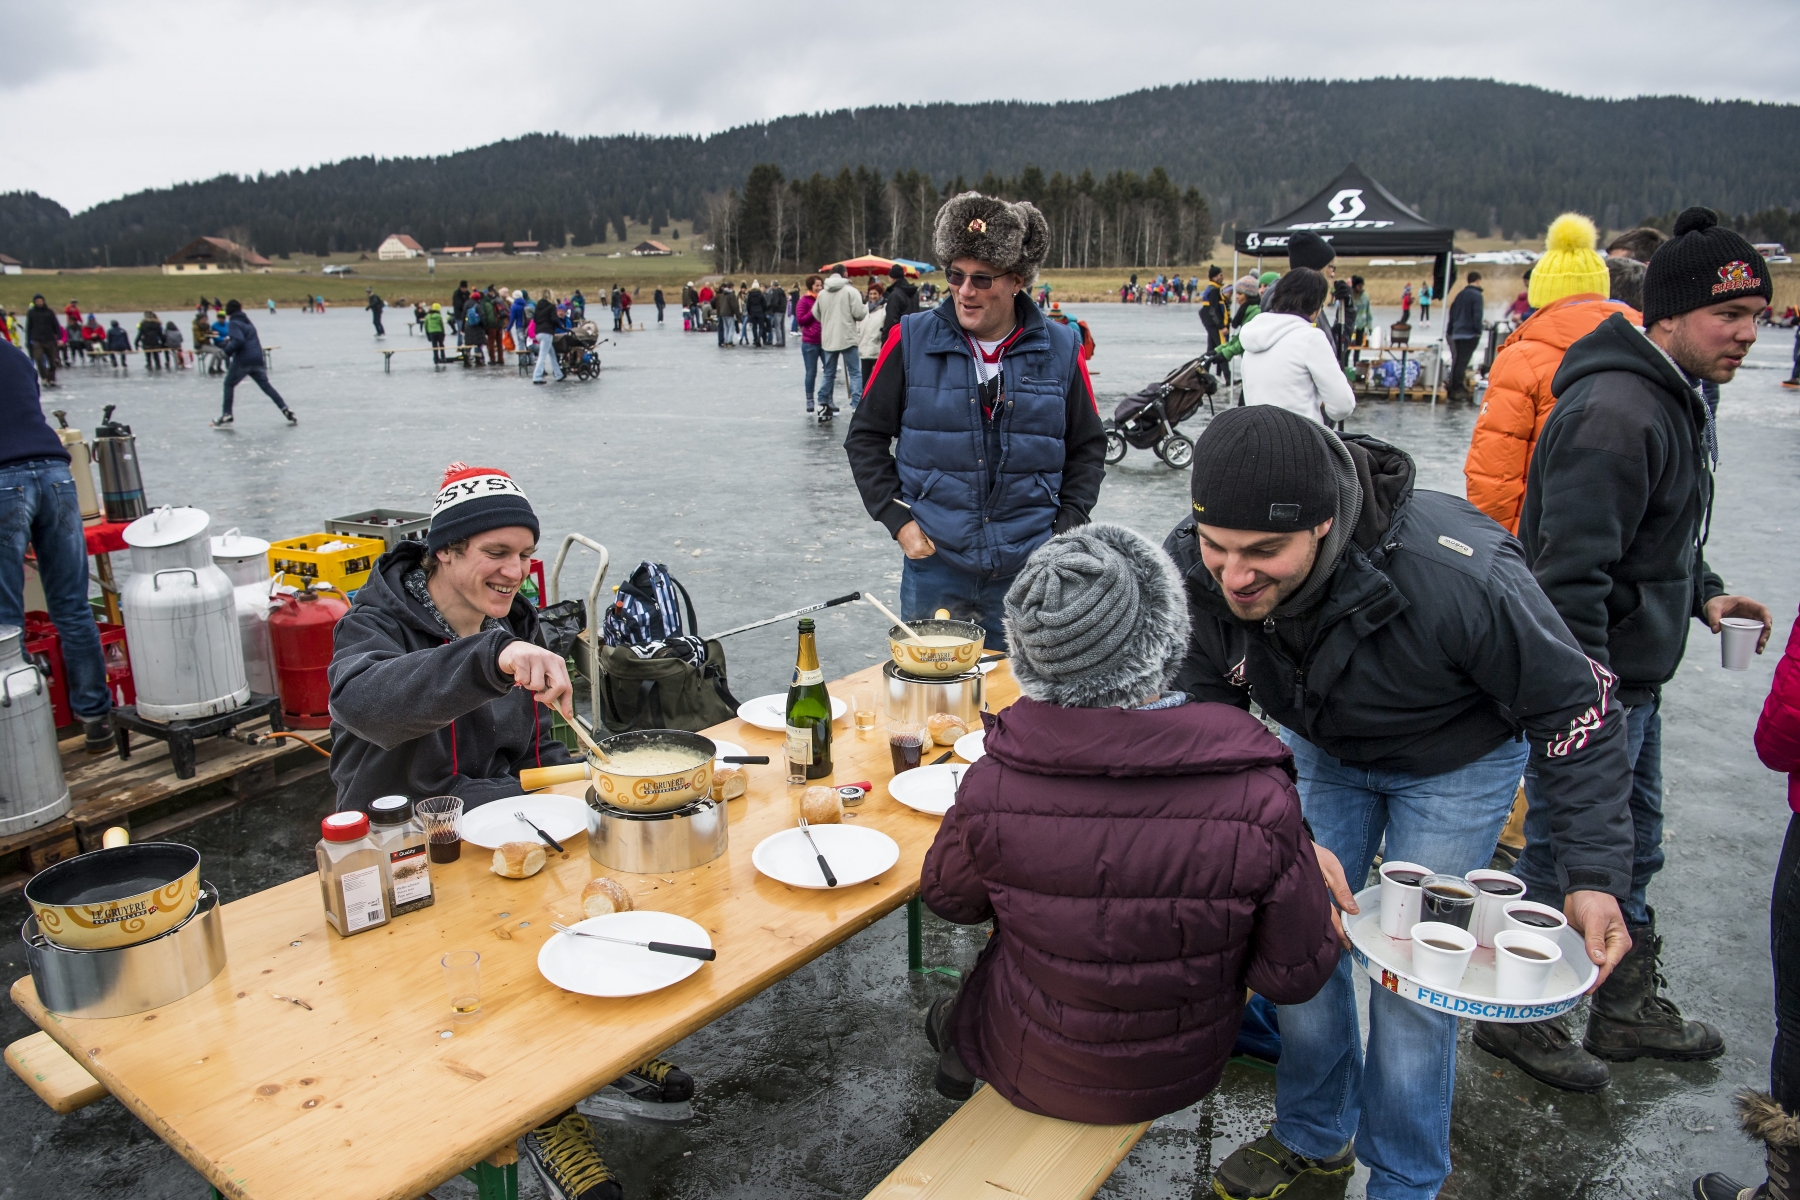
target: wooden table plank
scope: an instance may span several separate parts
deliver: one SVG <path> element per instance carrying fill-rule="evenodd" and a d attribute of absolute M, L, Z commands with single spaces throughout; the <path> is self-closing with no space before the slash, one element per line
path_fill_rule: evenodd
<path fill-rule="evenodd" d="M 222 912 L 229 965 L 211 985 L 177 1003 L 137 1016 L 95 1020 L 62 1019 L 42 1009 L 28 976 L 13 985 L 13 1000 L 225 1195 L 270 1200 L 332 1193 L 409 1200 L 744 1002 L 898 907 L 916 893 L 920 865 L 940 822 L 893 802 L 882 785 L 893 774 L 883 732 L 857 735 L 846 718 L 836 729 L 833 781 L 872 780 L 877 786 L 849 822 L 882 830 L 901 846 L 898 864 L 878 879 L 853 887 L 815 891 L 787 887 L 755 872 L 750 853 L 760 840 L 794 824 L 800 789 L 785 784 L 779 736 L 734 719 L 708 732 L 774 759 L 750 768 L 747 794 L 727 805 L 731 844 L 727 855 L 701 868 L 662 877 L 606 872 L 588 856 L 584 834 L 531 880 L 505 880 L 488 872 L 488 854 L 470 846 L 459 863 L 433 869 L 437 904 L 346 940 L 327 931 L 315 874 L 228 904 Z M 580 920 L 579 892 L 596 873 L 614 875 L 642 908 L 680 913 L 708 928 L 720 957 L 680 984 L 649 996 L 606 1000 L 561 992 L 536 972 L 536 956 L 554 921 Z M 453 1032 L 438 959 L 457 948 L 482 952 L 483 1018 Z M 989 675 L 989 707 L 1002 708 L 1017 692 L 1004 665 Z M 874 667 L 831 685 L 836 694 L 879 677 Z M 392 1137 L 395 1117 L 405 1116 L 407 1137 Z"/>

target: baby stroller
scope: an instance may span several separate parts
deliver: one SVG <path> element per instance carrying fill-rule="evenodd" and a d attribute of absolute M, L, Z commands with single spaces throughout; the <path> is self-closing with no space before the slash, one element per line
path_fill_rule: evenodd
<path fill-rule="evenodd" d="M 1175 431 L 1180 423 L 1193 415 L 1204 401 L 1210 408 L 1219 383 L 1208 370 L 1208 356 L 1203 355 L 1177 368 L 1161 380 L 1120 401 L 1113 418 L 1103 423 L 1106 431 L 1105 463 L 1115 464 L 1124 459 L 1128 446 L 1152 450 L 1170 466 L 1180 470 L 1192 463 L 1193 441 Z"/>
<path fill-rule="evenodd" d="M 598 344 L 603 344 L 598 323 L 583 319 L 575 322 L 571 331 L 557 333 L 553 338 L 553 346 L 564 371 L 584 381 L 597 377 L 601 368 L 601 360 L 594 351 Z"/>

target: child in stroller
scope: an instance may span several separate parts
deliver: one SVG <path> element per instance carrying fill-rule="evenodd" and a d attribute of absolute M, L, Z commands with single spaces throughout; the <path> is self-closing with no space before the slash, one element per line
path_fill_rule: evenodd
<path fill-rule="evenodd" d="M 601 368 L 601 361 L 595 349 L 611 339 L 601 339 L 598 323 L 584 318 L 576 321 L 568 328 L 559 329 L 553 336 L 553 348 L 564 371 L 583 381 L 597 377 Z M 535 344 L 532 344 L 529 356 L 521 354 L 519 361 L 520 375 L 530 374 L 535 366 Z"/>
<path fill-rule="evenodd" d="M 1219 383 L 1208 370 L 1209 356 L 1204 355 L 1181 365 L 1161 380 L 1120 401 L 1113 418 L 1103 423 L 1106 433 L 1105 463 L 1116 464 L 1124 458 L 1128 446 L 1153 450 L 1166 464 L 1180 470 L 1192 462 L 1193 441 L 1175 431 L 1180 423 L 1193 415 L 1204 401 L 1210 407 Z"/>

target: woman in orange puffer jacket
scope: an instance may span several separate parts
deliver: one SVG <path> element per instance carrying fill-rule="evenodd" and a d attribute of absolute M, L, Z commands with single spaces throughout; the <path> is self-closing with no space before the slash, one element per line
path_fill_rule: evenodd
<path fill-rule="evenodd" d="M 1467 500 L 1516 535 L 1531 457 L 1539 435 L 1556 401 L 1550 386 L 1569 346 L 1590 333 L 1612 313 L 1623 313 L 1634 325 L 1642 323 L 1640 314 L 1625 303 L 1607 299 L 1611 281 L 1604 261 L 1596 250 L 1597 233 L 1591 220 L 1572 212 L 1558 217 L 1549 227 L 1545 253 L 1531 270 L 1529 301 L 1536 311 L 1507 339 L 1494 362 L 1465 463 Z"/>

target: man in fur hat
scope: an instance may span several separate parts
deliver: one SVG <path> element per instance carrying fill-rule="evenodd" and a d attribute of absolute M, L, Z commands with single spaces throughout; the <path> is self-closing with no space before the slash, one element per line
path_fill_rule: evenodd
<path fill-rule="evenodd" d="M 1104 432 L 1075 331 L 1047 320 L 1028 294 L 1049 247 L 1048 223 L 1036 207 L 967 192 L 948 200 L 935 219 L 934 246 L 950 291 L 937 308 L 903 317 L 888 334 L 846 439 L 845 449 L 867 512 L 886 527 L 905 553 L 900 599 L 903 618 L 926 618 L 940 608 L 986 628 L 989 644 L 1004 648 L 1003 599 L 1029 554 L 1054 535 L 1087 522 L 1103 477 Z"/>

